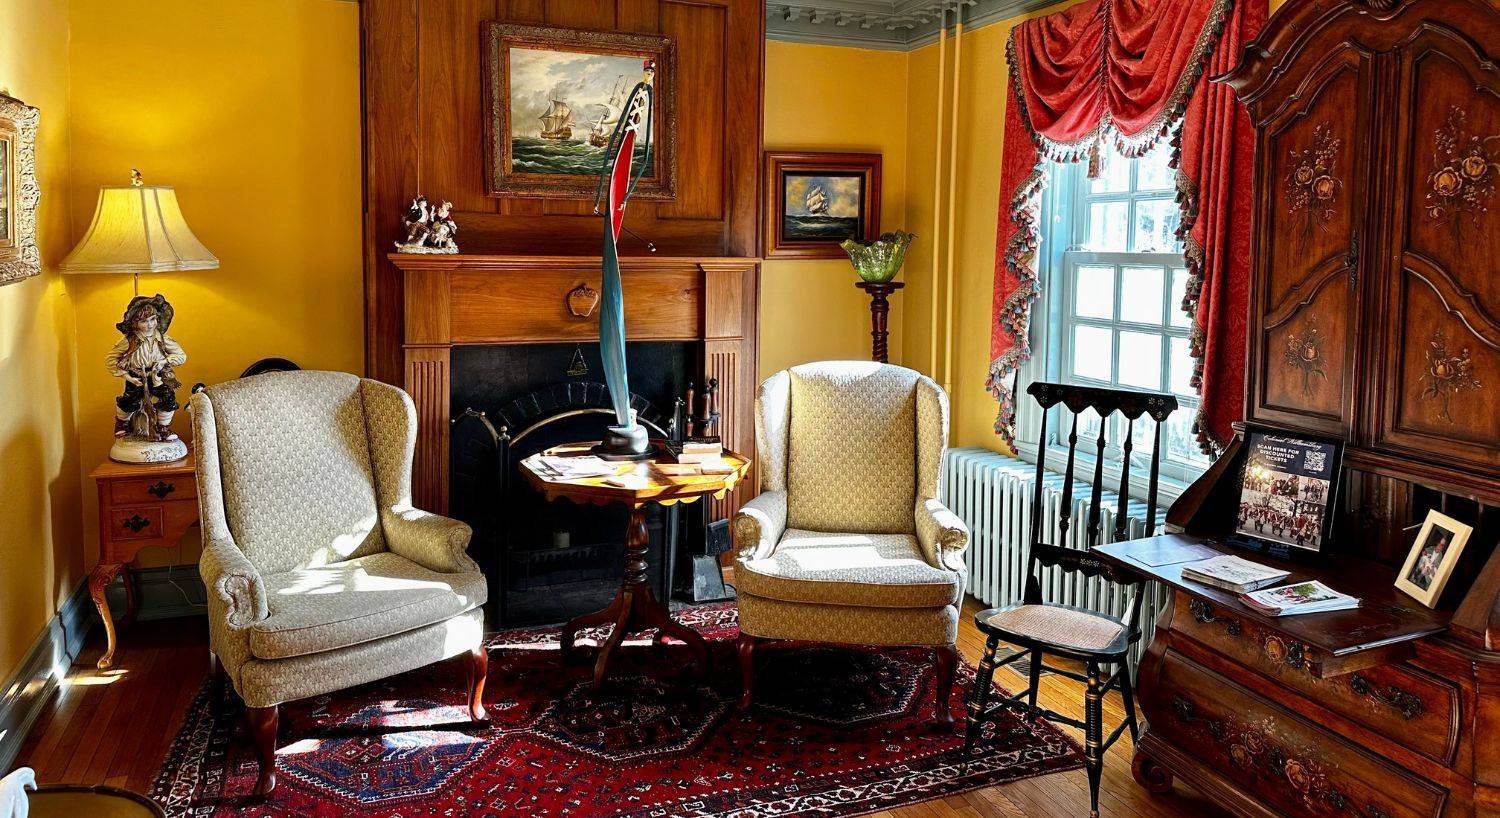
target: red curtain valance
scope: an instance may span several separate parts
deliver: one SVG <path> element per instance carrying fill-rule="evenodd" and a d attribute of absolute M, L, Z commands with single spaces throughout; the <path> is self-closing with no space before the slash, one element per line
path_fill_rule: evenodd
<path fill-rule="evenodd" d="M 1034 265 L 1040 238 L 1038 218 L 1039 195 L 1048 182 L 1046 160 L 1066 162 L 1097 158 L 1101 142 L 1130 157 L 1147 153 L 1174 123 L 1182 123 L 1173 147 L 1179 202 L 1184 214 L 1179 232 L 1190 277 L 1187 300 L 1182 306 L 1193 318 L 1194 382 L 1203 398 L 1198 418 L 1199 440 L 1206 446 L 1224 441 L 1242 406 L 1243 331 L 1249 221 L 1229 216 L 1248 212 L 1253 141 L 1247 115 L 1228 89 L 1208 81 L 1206 74 L 1226 71 L 1263 24 L 1269 8 L 1263 0 L 1138 0 L 1088 0 L 1057 13 L 1019 24 L 1006 45 L 1012 83 L 1007 96 L 988 388 L 1001 404 L 994 428 L 1014 448 L 1014 377 L 1030 356 L 1028 337 L 1030 307 L 1041 290 Z"/>
<path fill-rule="evenodd" d="M 1122 153 L 1135 156 L 1152 146 L 1167 125 L 1181 114 L 1223 27 L 1230 0 L 1089 0 L 1052 15 L 1024 22 L 1014 29 L 1006 50 L 1018 110 L 1041 154 L 1055 161 L 1073 161 L 1098 144 L 1100 137 L 1109 138 Z"/>

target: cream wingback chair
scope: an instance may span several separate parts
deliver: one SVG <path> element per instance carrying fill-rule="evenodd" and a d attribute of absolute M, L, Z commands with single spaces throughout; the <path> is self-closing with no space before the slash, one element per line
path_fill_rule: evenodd
<path fill-rule="evenodd" d="M 875 362 L 817 362 L 778 372 L 762 383 L 755 403 L 762 492 L 738 511 L 733 521 L 740 628 L 739 651 L 744 687 L 740 706 L 748 706 L 753 698 L 754 652 L 760 640 L 777 639 L 867 645 L 934 647 L 937 666 L 937 721 L 952 724 L 949 699 L 957 658 L 955 643 L 966 570 L 962 555 L 969 539 L 965 526 L 939 499 L 948 426 L 947 396 L 934 381 L 910 369 Z"/>
<path fill-rule="evenodd" d="M 476 722 L 486 718 L 481 700 L 488 659 L 483 647 L 483 604 L 488 593 L 485 578 L 465 552 L 472 532 L 465 524 L 411 507 L 412 462 L 417 425 L 412 399 L 396 387 L 344 373 L 301 371 L 259 375 L 209 387 L 191 398 L 203 545 L 200 570 L 207 587 L 211 651 L 244 703 L 260 763 L 257 794 L 273 789 L 279 704 L 331 692 L 459 656 L 467 657 L 469 713 Z"/>

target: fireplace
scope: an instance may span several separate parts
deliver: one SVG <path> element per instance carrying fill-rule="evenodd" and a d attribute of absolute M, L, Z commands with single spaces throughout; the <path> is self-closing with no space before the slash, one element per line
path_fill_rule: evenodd
<path fill-rule="evenodd" d="M 506 610 L 503 626 L 523 620 L 556 621 L 599 606 L 560 592 L 578 590 L 578 597 L 618 586 L 620 563 L 616 552 L 625 530 L 624 510 L 607 508 L 564 538 L 556 515 L 581 518 L 579 509 L 564 503 L 519 510 L 484 498 L 516 497 L 504 483 L 517 483 L 516 458 L 554 443 L 600 437 L 608 422 L 597 344 L 598 317 L 583 294 L 600 290 L 601 260 L 595 256 L 389 255 L 403 282 L 398 312 L 378 308 L 370 314 L 374 337 L 400 333 L 404 368 L 402 384 L 417 405 L 418 435 L 413 470 L 413 497 L 419 507 L 460 517 L 483 530 L 472 552 L 490 576 L 496 619 L 502 590 L 507 609 L 515 602 L 540 601 L 525 609 Z M 644 419 L 658 424 L 661 431 L 687 381 L 719 382 L 720 432 L 729 448 L 753 455 L 753 403 L 757 372 L 758 259 L 653 255 L 621 258 L 632 399 Z M 660 583 L 662 549 L 679 516 L 725 518 L 753 494 L 756 481 L 753 472 L 722 498 L 654 513 L 653 574 Z M 512 526 L 509 559 L 494 544 L 501 523 Z M 481 411 L 497 431 L 506 426 L 506 440 L 497 442 L 468 410 Z M 582 356 L 586 374 L 572 375 L 575 353 Z M 513 451 L 504 459 L 492 454 L 504 446 Z"/>
<path fill-rule="evenodd" d="M 615 420 L 604 383 L 597 343 L 468 346 L 454 350 L 451 404 L 457 413 L 450 435 L 450 515 L 469 523 L 476 533 L 470 551 L 490 579 L 492 626 L 511 627 L 560 622 L 606 606 L 620 582 L 626 509 L 547 501 L 520 477 L 516 464 L 526 457 L 561 443 L 598 439 Z M 676 399 L 685 391 L 688 374 L 700 367 L 691 345 L 679 342 L 634 342 L 626 345 L 633 407 L 655 438 L 669 434 Z M 673 508 L 649 510 L 651 581 L 659 598 L 670 598 L 671 574 L 685 537 L 696 541 L 684 523 L 699 516 Z"/>

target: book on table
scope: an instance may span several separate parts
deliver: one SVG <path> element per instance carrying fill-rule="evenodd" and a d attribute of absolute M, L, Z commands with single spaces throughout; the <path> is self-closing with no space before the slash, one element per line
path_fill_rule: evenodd
<path fill-rule="evenodd" d="M 1270 616 L 1296 615 L 1358 608 L 1360 599 L 1339 592 L 1314 579 L 1304 582 L 1242 594 L 1240 600 L 1250 608 Z"/>
<path fill-rule="evenodd" d="M 1212 558 L 1192 563 L 1183 567 L 1182 572 L 1183 579 L 1209 585 L 1238 593 L 1253 591 L 1279 582 L 1290 575 L 1289 571 L 1272 568 L 1234 555 L 1220 555 Z"/>

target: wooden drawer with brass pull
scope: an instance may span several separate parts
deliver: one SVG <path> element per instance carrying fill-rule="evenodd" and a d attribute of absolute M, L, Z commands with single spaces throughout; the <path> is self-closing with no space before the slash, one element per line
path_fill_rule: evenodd
<path fill-rule="evenodd" d="M 163 510 L 162 506 L 133 506 L 121 508 L 111 510 L 111 522 L 114 538 L 124 540 L 160 538 L 162 529 Z"/>
<path fill-rule="evenodd" d="M 1403 664 L 1382 665 L 1321 679 L 1308 672 L 1308 663 L 1316 659 L 1314 650 L 1278 632 L 1221 611 L 1209 602 L 1178 594 L 1174 626 L 1198 642 L 1290 688 L 1329 709 L 1440 763 L 1450 764 L 1457 749 L 1460 703 L 1458 687 L 1422 670 Z"/>
<path fill-rule="evenodd" d="M 1310 815 L 1346 818 L 1434 818 L 1442 813 L 1447 792 L 1395 766 L 1355 744 L 1175 652 L 1166 651 L 1149 715 L 1152 732 L 1160 730 L 1198 759 L 1231 778 L 1284 815 Z"/>
<path fill-rule="evenodd" d="M 196 482 L 192 476 L 176 476 L 112 481 L 110 485 L 110 498 L 113 503 L 120 504 L 146 503 L 173 500 L 196 499 Z"/>

